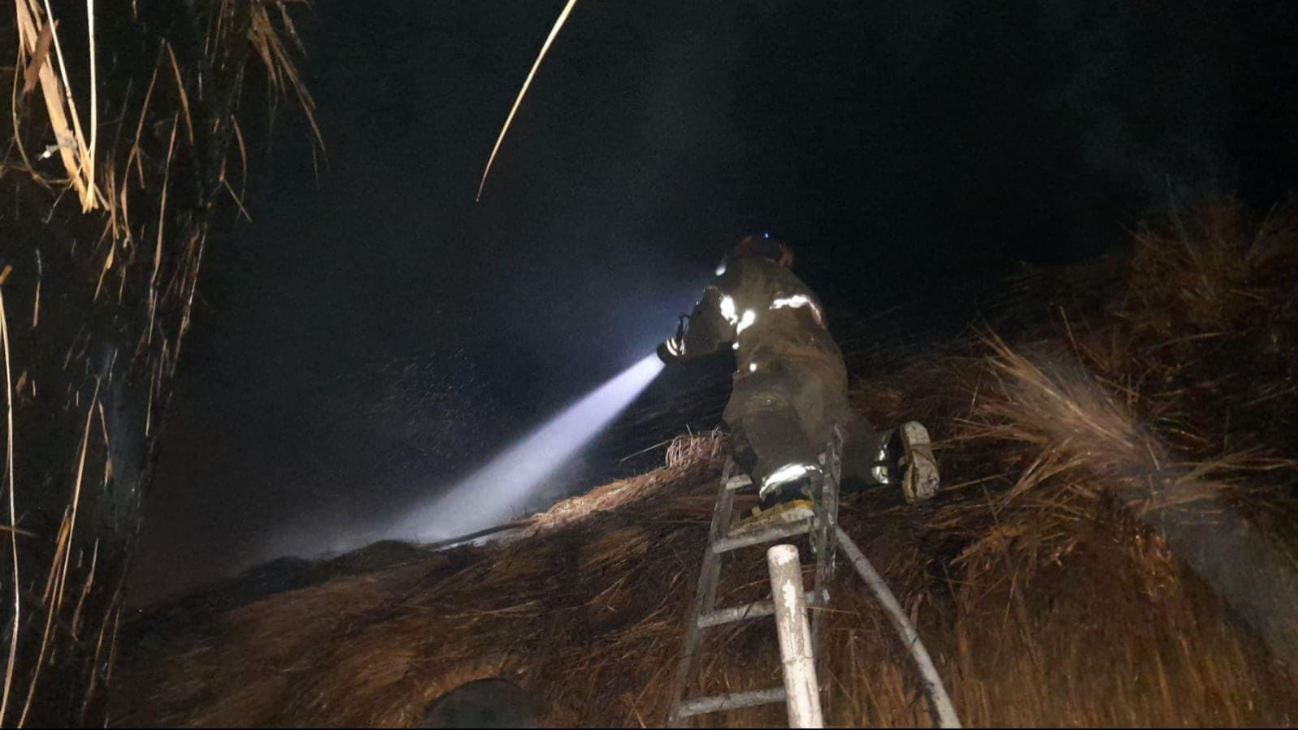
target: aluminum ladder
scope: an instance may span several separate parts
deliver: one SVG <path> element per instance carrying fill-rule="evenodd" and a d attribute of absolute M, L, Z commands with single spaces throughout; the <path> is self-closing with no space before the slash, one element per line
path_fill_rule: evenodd
<path fill-rule="evenodd" d="M 822 469 L 815 485 L 814 518 L 736 536 L 731 535 L 734 494 L 754 487 L 749 476 L 737 472 L 733 459 L 728 460 L 722 475 L 693 608 L 688 618 L 686 644 L 677 669 L 669 727 L 684 727 L 692 717 L 738 709 L 786 702 L 784 686 L 770 689 L 691 698 L 684 696 L 690 683 L 694 657 L 701 645 L 704 631 L 742 621 L 771 617 L 775 612 L 774 602 L 767 600 L 718 610 L 716 601 L 723 556 L 742 549 L 775 543 L 809 534 L 816 561 L 815 583 L 805 598 L 808 609 L 827 609 L 830 598 L 828 588 L 834 572 L 837 547 L 839 490 L 841 474 L 842 433 L 836 428 L 834 441 L 820 457 Z M 822 612 L 811 610 L 812 639 L 818 668 L 821 664 Z"/>

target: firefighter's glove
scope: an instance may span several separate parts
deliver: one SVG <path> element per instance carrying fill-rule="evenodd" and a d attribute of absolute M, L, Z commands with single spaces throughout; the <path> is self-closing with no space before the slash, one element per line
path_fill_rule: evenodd
<path fill-rule="evenodd" d="M 671 338 L 660 344 L 657 349 L 657 354 L 660 360 L 667 364 L 673 364 L 680 361 L 684 353 L 683 342 L 676 338 Z"/>

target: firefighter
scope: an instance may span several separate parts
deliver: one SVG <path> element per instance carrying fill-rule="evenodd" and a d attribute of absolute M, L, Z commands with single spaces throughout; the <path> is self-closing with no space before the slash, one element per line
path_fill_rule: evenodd
<path fill-rule="evenodd" d="M 850 408 L 847 395 L 848 378 L 843 356 L 827 329 L 824 309 L 817 297 L 791 270 L 792 256 L 788 248 L 768 235 L 746 237 L 724 259 L 691 315 L 683 318 L 675 336 L 658 346 L 659 357 L 668 364 L 688 361 L 732 348 L 738 365 L 731 396 L 723 416 L 731 431 L 736 461 L 758 486 L 761 504 L 756 519 L 800 520 L 812 514 L 812 487 L 821 473 L 820 456 L 834 440 L 835 429 L 843 429 L 843 489 L 849 491 L 874 485 L 899 483 L 910 502 L 931 498 L 938 488 L 938 473 L 928 433 L 920 423 L 912 422 L 891 433 L 878 433 Z"/>

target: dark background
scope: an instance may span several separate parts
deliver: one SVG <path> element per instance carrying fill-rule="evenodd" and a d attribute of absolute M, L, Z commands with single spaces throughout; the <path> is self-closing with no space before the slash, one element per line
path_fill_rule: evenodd
<path fill-rule="evenodd" d="M 569 401 L 647 354 L 691 305 L 725 247 L 743 232 L 772 231 L 796 245 L 800 271 L 843 324 L 899 304 L 943 305 L 965 317 L 963 294 L 1004 275 L 1017 260 L 1049 265 L 1082 259 L 1124 244 L 1130 229 L 1147 210 L 1226 191 L 1261 209 L 1285 198 L 1298 170 L 1298 2 L 1271 0 L 1206 3 L 1181 0 L 1041 0 L 994 3 L 752 0 L 708 3 L 593 0 L 579 4 L 522 107 L 480 203 L 473 201 L 481 171 L 511 102 L 564 1 L 370 0 L 322 3 L 299 23 L 312 56 L 303 68 L 318 105 L 330 160 L 316 177 L 304 122 L 288 107 L 252 137 L 251 224 L 229 222 L 210 249 L 202 305 L 187 350 L 143 535 L 134 593 L 140 603 L 284 553 L 310 555 L 351 546 Z M 594 457 L 564 476 L 568 486 L 597 483 L 617 465 Z M 665 375 L 645 397 L 649 403 L 698 382 L 699 371 Z"/>

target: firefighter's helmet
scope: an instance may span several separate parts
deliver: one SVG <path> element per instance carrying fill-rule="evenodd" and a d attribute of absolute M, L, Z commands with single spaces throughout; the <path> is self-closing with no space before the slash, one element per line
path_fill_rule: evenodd
<path fill-rule="evenodd" d="M 747 235 L 734 248 L 729 255 L 730 260 L 745 257 L 759 257 L 768 259 L 779 263 L 787 268 L 791 268 L 794 260 L 792 252 L 785 243 L 773 237 L 768 232 L 760 235 Z"/>

